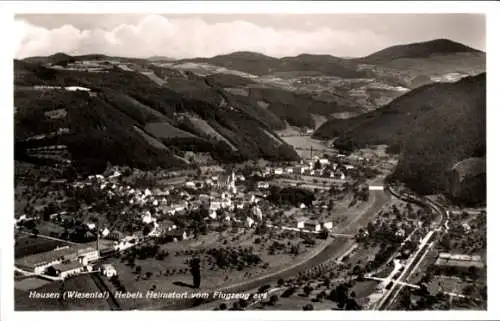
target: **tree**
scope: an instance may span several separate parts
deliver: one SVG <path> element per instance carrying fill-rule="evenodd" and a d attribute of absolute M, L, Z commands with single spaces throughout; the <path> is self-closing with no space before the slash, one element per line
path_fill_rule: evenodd
<path fill-rule="evenodd" d="M 284 283 L 284 279 L 280 278 L 277 282 L 277 284 L 280 288 L 281 287 L 283 286 L 285 282 Z"/>
<path fill-rule="evenodd" d="M 279 297 L 275 294 L 274 294 L 270 297 L 269 302 L 269 304 L 273 306 L 277 304 L 276 303 L 279 301 Z"/>
<path fill-rule="evenodd" d="M 321 228 L 323 229 L 319 232 L 318 236 L 321 240 L 322 239 L 326 240 L 328 237 L 329 233 L 327 229 L 325 228 Z"/>
<path fill-rule="evenodd" d="M 238 303 L 241 308 L 241 309 L 245 309 L 248 305 L 248 303 L 244 298 L 243 300 L 242 298 L 238 300 Z"/>
<path fill-rule="evenodd" d="M 313 305 L 312 304 L 308 304 L 302 307 L 304 308 L 301 308 L 305 311 L 313 311 L 314 309 Z"/>
<path fill-rule="evenodd" d="M 475 279 L 478 277 L 478 271 L 477 267 L 474 266 L 470 266 L 468 269 L 468 274 L 470 278 L 474 280 Z"/>
<path fill-rule="evenodd" d="M 219 306 L 219 309 L 222 310 L 227 310 L 227 305 L 225 303 L 221 303 Z"/>
<path fill-rule="evenodd" d="M 310 285 L 306 285 L 303 289 L 305 296 L 309 296 L 313 290 L 313 289 Z"/>
<path fill-rule="evenodd" d="M 142 270 L 142 267 L 140 266 L 136 266 L 135 271 L 136 274 L 140 274 Z"/>
<path fill-rule="evenodd" d="M 190 270 L 193 277 L 193 286 L 194 288 L 198 288 L 200 287 L 201 279 L 200 265 L 200 261 L 198 258 L 194 258 L 196 259 L 191 260 L 190 265 Z"/>

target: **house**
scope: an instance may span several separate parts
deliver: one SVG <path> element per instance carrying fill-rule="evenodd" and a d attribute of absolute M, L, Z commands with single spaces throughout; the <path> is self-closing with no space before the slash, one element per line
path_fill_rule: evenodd
<path fill-rule="evenodd" d="M 252 226 L 255 222 L 252 218 L 248 217 L 246 219 L 246 224 L 250 229 Z"/>
<path fill-rule="evenodd" d="M 267 189 L 269 188 L 269 184 L 268 182 L 260 181 L 257 183 L 257 187 L 260 189 Z"/>
<path fill-rule="evenodd" d="M 261 221 L 263 217 L 262 212 L 259 206 L 253 206 L 252 210 L 252 214 L 260 221 Z"/>
<path fill-rule="evenodd" d="M 274 170 L 274 174 L 277 175 L 283 175 L 284 172 L 282 168 L 275 168 Z"/>
<path fill-rule="evenodd" d="M 395 235 L 398 237 L 404 237 L 405 235 L 406 234 L 404 229 L 401 228 L 397 231 L 396 231 Z"/>
<path fill-rule="evenodd" d="M 103 237 L 107 237 L 109 235 L 110 231 L 106 228 L 104 228 L 101 232 L 101 236 Z"/>
<path fill-rule="evenodd" d="M 154 219 L 149 211 L 145 211 L 147 212 L 142 216 L 142 222 L 146 224 L 149 224 L 156 220 Z"/>
<path fill-rule="evenodd" d="M 325 158 L 321 158 L 320 160 L 319 158 L 319 163 L 322 165 L 328 165 L 330 163 L 329 159 Z"/>
<path fill-rule="evenodd" d="M 94 223 L 88 223 L 86 224 L 89 230 L 94 230 L 96 228 L 96 224 Z"/>
<path fill-rule="evenodd" d="M 289 174 L 293 174 L 294 172 L 294 168 L 292 167 L 287 167 L 286 169 L 286 173 Z"/>
<path fill-rule="evenodd" d="M 303 229 L 304 227 L 304 225 L 307 220 L 307 219 L 303 217 L 300 217 L 296 219 L 297 227 L 299 229 Z"/>
<path fill-rule="evenodd" d="M 212 212 L 214 212 L 222 208 L 222 205 L 220 201 L 211 201 L 210 204 L 209 210 Z"/>
<path fill-rule="evenodd" d="M 54 265 L 53 267 L 56 272 L 56 275 L 62 279 L 64 279 L 68 277 L 69 276 L 81 273 L 85 268 L 81 263 L 77 262 L 70 262 L 68 263 L 62 264 L 62 263 Z"/>
<path fill-rule="evenodd" d="M 119 241 L 120 242 L 115 242 L 114 247 L 115 250 L 117 251 L 121 251 L 131 247 L 135 245 L 137 241 L 136 237 L 132 236 L 126 236 L 126 237 Z"/>
<path fill-rule="evenodd" d="M 464 230 L 465 235 L 466 234 L 469 234 L 471 230 L 471 228 L 469 224 L 465 223 L 463 223 L 462 226 Z"/>
<path fill-rule="evenodd" d="M 334 229 L 333 228 L 333 222 L 323 222 L 323 225 L 322 223 L 323 228 L 330 230 Z"/>
<path fill-rule="evenodd" d="M 186 188 L 192 189 L 196 189 L 196 184 L 194 182 L 190 181 L 189 181 L 185 183 Z"/>
<path fill-rule="evenodd" d="M 321 224 L 320 224 L 316 221 L 305 221 L 303 224 L 303 229 L 312 232 L 319 232 L 321 229 Z"/>
<path fill-rule="evenodd" d="M 117 272 L 115 268 L 110 264 L 103 264 L 101 268 L 101 273 L 108 278 L 110 278 L 117 275 Z"/>
<path fill-rule="evenodd" d="M 300 167 L 300 174 L 306 175 L 307 174 L 310 172 L 311 168 L 307 166 L 304 166 Z"/>

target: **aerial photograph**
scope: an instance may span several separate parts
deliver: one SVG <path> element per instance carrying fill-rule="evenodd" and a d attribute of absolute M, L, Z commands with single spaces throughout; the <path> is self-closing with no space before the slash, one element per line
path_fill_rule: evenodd
<path fill-rule="evenodd" d="M 116 311 L 145 310 L 268 311 L 369 310 L 374 311 L 487 310 L 486 153 L 486 18 L 484 14 L 258 14 L 129 14 L 15 14 L 13 33 L 17 40 L 13 58 L 14 186 L 14 257 L 14 311 Z"/>

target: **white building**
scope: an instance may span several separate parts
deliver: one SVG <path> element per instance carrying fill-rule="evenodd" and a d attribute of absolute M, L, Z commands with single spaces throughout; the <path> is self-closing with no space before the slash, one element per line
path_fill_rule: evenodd
<path fill-rule="evenodd" d="M 77 86 L 68 86 L 64 88 L 67 91 L 90 91 L 90 89 L 88 88 Z"/>
<path fill-rule="evenodd" d="M 319 163 L 322 165 L 327 165 L 331 162 L 326 158 L 321 158 L 320 160 L 319 158 Z"/>
<path fill-rule="evenodd" d="M 282 168 L 275 168 L 274 170 L 274 174 L 277 175 L 283 175 L 283 173 L 284 173 Z"/>
<path fill-rule="evenodd" d="M 324 222 L 323 224 L 323 228 L 330 230 L 334 229 L 333 228 L 333 222 Z"/>
<path fill-rule="evenodd" d="M 262 211 L 261 210 L 259 206 L 254 206 L 252 209 L 252 214 L 260 221 L 262 221 L 263 217 Z"/>
<path fill-rule="evenodd" d="M 69 262 L 71 263 L 63 264 L 57 264 L 53 266 L 56 271 L 57 275 L 62 279 L 64 279 L 72 275 L 75 275 L 81 273 L 85 269 L 83 265 L 78 262 Z"/>
<path fill-rule="evenodd" d="M 154 220 L 149 211 L 147 211 L 142 217 L 142 222 L 146 224 L 149 224 L 153 222 Z"/>
<path fill-rule="evenodd" d="M 267 189 L 269 188 L 269 184 L 268 182 L 260 181 L 257 183 L 257 187 L 260 189 Z"/>
<path fill-rule="evenodd" d="M 108 278 L 110 278 L 117 275 L 117 272 L 115 268 L 110 264 L 104 264 L 101 268 L 101 273 Z"/>
<path fill-rule="evenodd" d="M 101 232 L 101 236 L 103 237 L 107 237 L 105 236 L 109 235 L 110 231 L 106 228 L 103 228 L 105 229 Z"/>
<path fill-rule="evenodd" d="M 321 229 L 321 224 L 315 221 L 307 221 L 303 222 L 303 229 L 312 232 L 319 232 Z"/>
<path fill-rule="evenodd" d="M 246 225 L 250 228 L 251 228 L 255 221 L 251 218 L 249 217 L 247 217 L 246 220 Z"/>

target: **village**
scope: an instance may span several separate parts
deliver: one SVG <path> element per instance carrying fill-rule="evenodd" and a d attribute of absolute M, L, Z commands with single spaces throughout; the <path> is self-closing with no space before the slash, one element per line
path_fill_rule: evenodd
<path fill-rule="evenodd" d="M 142 283 L 155 283 L 149 278 L 153 275 L 187 278 L 187 262 L 194 256 L 203 256 L 207 274 L 219 274 L 211 279 L 214 287 L 266 271 L 276 270 L 298 258 L 306 257 L 312 249 L 320 249 L 325 239 L 335 233 L 335 227 L 367 200 L 368 187 L 363 181 L 365 174 L 359 162 L 351 161 L 342 154 L 335 156 L 313 156 L 310 160 L 287 164 L 257 163 L 233 166 L 204 166 L 197 170 L 174 173 L 157 172 L 163 176 L 111 165 L 104 173 L 69 182 L 65 179 L 44 180 L 36 186 L 26 186 L 22 193 L 29 201 L 16 219 L 16 272 L 25 276 L 42 276 L 48 280 L 62 280 L 82 274 L 99 273 L 109 280 L 119 278 L 129 288 L 143 287 Z M 135 256 L 150 257 L 152 271 L 138 269 L 140 263 L 134 261 Z M 236 260 L 232 262 L 220 263 L 221 247 L 226 251 L 235 252 Z M 230 277 L 224 274 L 226 264 L 236 270 Z"/>

